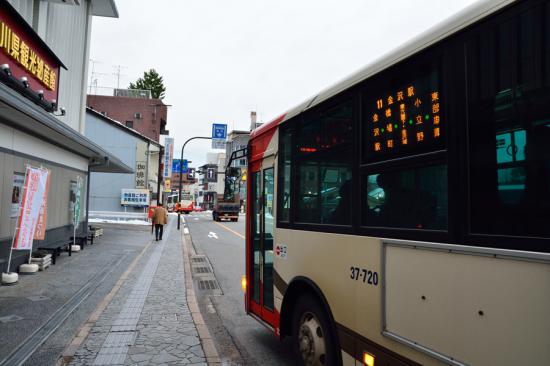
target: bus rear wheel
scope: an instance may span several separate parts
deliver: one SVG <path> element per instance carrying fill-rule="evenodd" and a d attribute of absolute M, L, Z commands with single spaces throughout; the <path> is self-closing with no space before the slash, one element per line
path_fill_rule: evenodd
<path fill-rule="evenodd" d="M 329 321 L 327 316 L 317 300 L 313 296 L 305 295 L 299 298 L 294 311 L 292 328 L 293 332 L 293 349 L 300 365 L 307 366 L 329 366 L 338 365 L 336 351 L 334 335 L 332 333 Z"/>

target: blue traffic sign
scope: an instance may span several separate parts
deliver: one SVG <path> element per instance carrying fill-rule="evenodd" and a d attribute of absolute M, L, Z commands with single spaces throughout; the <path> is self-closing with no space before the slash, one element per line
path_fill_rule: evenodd
<path fill-rule="evenodd" d="M 172 162 L 172 172 L 175 173 L 180 173 L 180 159 L 173 159 Z"/>
<path fill-rule="evenodd" d="M 227 137 L 227 124 L 213 124 L 212 127 L 212 138 L 215 139 L 221 139 L 225 140 Z"/>

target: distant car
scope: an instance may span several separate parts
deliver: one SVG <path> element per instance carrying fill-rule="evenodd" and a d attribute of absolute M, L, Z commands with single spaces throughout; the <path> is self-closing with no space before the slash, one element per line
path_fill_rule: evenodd
<path fill-rule="evenodd" d="M 201 212 L 205 210 L 204 208 L 199 206 L 195 206 L 193 211 L 197 212 Z"/>

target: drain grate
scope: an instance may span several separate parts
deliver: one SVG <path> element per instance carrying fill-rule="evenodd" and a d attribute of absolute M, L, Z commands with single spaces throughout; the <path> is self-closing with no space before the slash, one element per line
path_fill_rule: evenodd
<path fill-rule="evenodd" d="M 206 267 L 194 267 L 194 272 L 197 273 L 203 274 L 204 273 L 211 273 L 210 268 Z"/>
<path fill-rule="evenodd" d="M 214 290 L 218 289 L 218 285 L 217 285 L 216 281 L 212 280 L 199 280 L 198 284 L 199 290 Z"/>
<path fill-rule="evenodd" d="M 206 258 L 204 257 L 194 257 L 193 256 L 192 261 L 196 263 L 206 262 Z"/>

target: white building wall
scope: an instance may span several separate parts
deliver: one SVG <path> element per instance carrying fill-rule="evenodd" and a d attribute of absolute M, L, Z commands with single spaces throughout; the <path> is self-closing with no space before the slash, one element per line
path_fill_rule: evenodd
<path fill-rule="evenodd" d="M 33 15 L 33 8 L 34 0 L 8 0 L 8 1 L 19 13 L 19 14 L 23 16 L 28 23 L 32 25 Z"/>
<path fill-rule="evenodd" d="M 68 70 L 62 69 L 59 82 L 59 95 L 58 106 L 66 108 L 66 115 L 58 118 L 80 133 L 84 133 L 87 68 L 89 53 L 89 43 L 91 27 L 91 3 L 87 1 L 81 1 L 81 5 L 77 6 L 49 3 L 47 9 L 47 20 L 45 41 L 68 68 Z"/>

